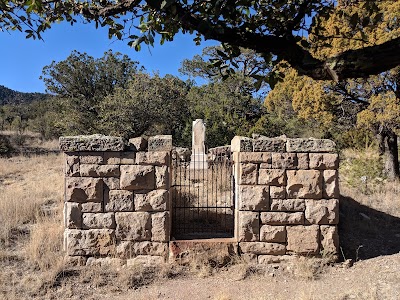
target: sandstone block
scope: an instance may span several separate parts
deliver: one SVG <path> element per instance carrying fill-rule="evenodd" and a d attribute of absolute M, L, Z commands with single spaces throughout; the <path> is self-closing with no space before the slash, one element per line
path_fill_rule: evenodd
<path fill-rule="evenodd" d="M 286 249 L 285 245 L 276 243 L 258 242 L 242 242 L 240 243 L 239 244 L 240 250 L 244 253 L 251 253 L 259 255 L 281 255 L 285 254 L 286 250 Z"/>
<path fill-rule="evenodd" d="M 114 214 L 117 226 L 116 231 L 116 238 L 123 240 L 142 241 L 151 239 L 151 215 L 146 212 L 118 212 Z"/>
<path fill-rule="evenodd" d="M 67 177 L 66 180 L 65 201 L 70 202 L 101 202 L 103 199 L 103 181 L 99 178 L 94 178 L 72 177 Z"/>
<path fill-rule="evenodd" d="M 240 255 L 240 259 L 241 258 L 243 262 L 247 263 L 256 264 L 257 262 L 257 255 L 252 253 L 241 253 Z"/>
<path fill-rule="evenodd" d="M 122 241 L 117 245 L 116 252 L 117 256 L 121 258 L 131 258 L 140 255 L 147 255 L 162 256 L 166 257 L 168 252 L 168 248 L 167 243 L 154 242 L 146 241 L 141 242 L 129 241 Z"/>
<path fill-rule="evenodd" d="M 81 164 L 80 167 L 80 172 L 81 176 L 92 177 L 118 177 L 120 174 L 119 166 L 117 165 L 107 165 L 87 164 Z"/>
<path fill-rule="evenodd" d="M 286 241 L 286 231 L 285 226 L 280 226 L 262 225 L 260 229 L 260 241 L 262 242 L 266 242 L 285 243 Z"/>
<path fill-rule="evenodd" d="M 339 165 L 339 161 L 338 154 L 334 153 L 311 153 L 309 154 L 310 160 L 310 169 L 331 169 L 329 170 L 337 169 Z"/>
<path fill-rule="evenodd" d="M 81 208 L 79 203 L 67 202 L 64 205 L 64 207 L 65 227 L 71 229 L 78 229 L 82 227 L 82 213 Z"/>
<path fill-rule="evenodd" d="M 103 156 L 105 165 L 106 164 L 117 165 L 121 163 L 121 152 L 119 151 L 120 152 L 110 151 L 106 151 L 108 152 L 104 152 Z"/>
<path fill-rule="evenodd" d="M 120 188 L 120 179 L 115 177 L 105 177 L 107 178 L 103 178 L 104 187 L 109 190 L 119 190 Z"/>
<path fill-rule="evenodd" d="M 296 257 L 292 255 L 280 255 L 278 256 L 274 255 L 259 255 L 258 258 L 258 263 L 261 264 L 277 264 L 279 263 L 292 261 L 296 259 Z"/>
<path fill-rule="evenodd" d="M 288 139 L 287 142 L 286 148 L 287 152 L 334 152 L 336 149 L 336 145 L 333 141 L 326 139 L 305 139 L 297 138 L 295 139 Z"/>
<path fill-rule="evenodd" d="M 88 213 L 86 212 L 93 213 L 101 213 L 102 211 L 102 203 L 100 202 L 86 202 L 81 204 L 81 211 L 84 213 Z"/>
<path fill-rule="evenodd" d="M 286 150 L 286 139 L 278 138 L 273 138 L 261 137 L 253 140 L 253 146 L 254 152 L 285 152 Z"/>
<path fill-rule="evenodd" d="M 155 168 L 156 184 L 156 188 L 161 189 L 167 189 L 169 186 L 169 170 L 167 166 L 156 166 Z"/>
<path fill-rule="evenodd" d="M 172 150 L 172 135 L 155 135 L 157 136 L 153 136 L 148 139 L 148 151 L 166 151 L 168 152 Z"/>
<path fill-rule="evenodd" d="M 65 231 L 67 243 L 67 253 L 72 256 L 79 255 L 93 256 L 104 255 L 109 255 L 115 252 L 115 237 L 114 230 L 110 229 L 94 229 L 86 230 L 68 229 Z"/>
<path fill-rule="evenodd" d="M 239 184 L 256 185 L 257 183 L 258 172 L 257 169 L 257 165 L 255 164 L 245 163 L 247 164 L 240 164 L 239 171 Z"/>
<path fill-rule="evenodd" d="M 307 153 L 297 153 L 296 156 L 297 156 L 297 160 L 298 164 L 297 167 L 298 169 L 302 169 L 304 170 L 309 169 L 309 159 L 310 161 L 309 154 Z"/>
<path fill-rule="evenodd" d="M 319 226 L 315 225 L 309 226 L 290 226 L 286 227 L 287 233 L 287 251 L 292 253 L 308 255 L 311 254 L 318 254 L 319 250 Z"/>
<path fill-rule="evenodd" d="M 338 233 L 337 226 L 330 226 L 322 225 L 321 227 L 320 225 L 321 237 L 321 249 L 324 255 L 336 255 L 338 254 L 339 246 L 339 237 Z"/>
<path fill-rule="evenodd" d="M 160 265 L 165 263 L 165 258 L 160 256 L 154 256 L 140 255 L 136 257 L 131 259 L 128 259 L 127 262 L 127 267 L 140 266 L 151 266 Z"/>
<path fill-rule="evenodd" d="M 269 186 L 239 186 L 238 205 L 238 210 L 254 210 L 252 211 L 269 210 Z"/>
<path fill-rule="evenodd" d="M 238 216 L 238 241 L 258 241 L 259 239 L 259 213 L 255 212 L 239 211 L 237 212 Z"/>
<path fill-rule="evenodd" d="M 339 196 L 339 184 L 338 171 L 336 170 L 324 170 L 323 173 L 323 197 L 326 198 L 338 198 Z"/>
<path fill-rule="evenodd" d="M 109 267 L 121 267 L 126 264 L 126 261 L 122 259 L 118 258 L 106 257 L 97 258 L 93 257 L 90 257 L 87 259 L 86 266 L 90 266 Z"/>
<path fill-rule="evenodd" d="M 170 152 L 162 151 L 154 151 L 152 152 L 137 152 L 136 155 L 136 164 L 145 165 L 155 165 L 160 166 L 164 165 L 168 166 L 169 165 L 170 157 Z"/>
<path fill-rule="evenodd" d="M 108 197 L 105 197 L 105 204 L 104 202 L 106 212 L 132 211 L 134 210 L 134 206 L 133 193 L 132 191 L 124 190 L 110 190 L 108 194 Z"/>
<path fill-rule="evenodd" d="M 114 214 L 112 213 L 83 213 L 82 218 L 82 222 L 84 230 L 85 229 L 115 229 L 115 223 Z"/>
<path fill-rule="evenodd" d="M 258 180 L 258 184 L 267 185 L 281 186 L 286 184 L 286 181 L 285 170 L 275 169 L 260 169 L 259 172 Z"/>
<path fill-rule="evenodd" d="M 79 152 L 79 157 L 81 165 L 82 164 L 103 164 L 104 160 L 103 153 L 101 152 Z"/>
<path fill-rule="evenodd" d="M 79 171 L 79 157 L 75 155 L 66 155 L 65 158 L 65 175 L 73 177 L 80 176 Z"/>
<path fill-rule="evenodd" d="M 146 151 L 148 146 L 148 140 L 142 137 L 135 137 L 137 138 L 132 138 L 128 140 L 128 147 L 133 151 L 139 152 L 140 151 Z"/>
<path fill-rule="evenodd" d="M 169 241 L 169 229 L 170 219 L 169 212 L 158 212 L 160 213 L 155 213 L 151 215 L 152 223 L 152 227 L 151 231 L 152 235 L 152 241 L 161 242 L 165 242 Z"/>
<path fill-rule="evenodd" d="M 262 212 L 260 216 L 260 217 L 262 224 L 275 225 L 293 225 L 304 224 L 304 214 L 301 212 L 285 213 L 287 212 Z"/>
<path fill-rule="evenodd" d="M 285 199 L 286 197 L 286 190 L 284 186 L 270 186 L 270 199 Z"/>
<path fill-rule="evenodd" d="M 232 139 L 231 144 L 231 151 L 234 152 L 252 152 L 253 150 L 253 139 L 245 137 L 237 136 L 236 136 Z"/>
<path fill-rule="evenodd" d="M 167 190 L 154 190 L 147 193 L 146 194 L 140 193 L 135 193 L 135 200 L 134 198 L 136 212 L 137 211 L 164 211 L 168 209 L 168 202 L 169 194 Z"/>
<path fill-rule="evenodd" d="M 132 190 L 146 190 L 144 189 L 150 190 L 154 189 L 155 185 L 155 181 L 154 166 L 126 165 L 121 165 L 120 170 L 121 168 L 120 187 L 121 189 Z"/>
<path fill-rule="evenodd" d="M 339 201 L 336 199 L 331 199 L 327 200 L 306 200 L 306 206 L 305 215 L 307 223 L 312 224 L 327 225 L 331 225 L 338 224 L 339 218 Z"/>
<path fill-rule="evenodd" d="M 120 164 L 127 165 L 132 165 L 136 163 L 136 153 L 131 151 L 132 152 L 120 152 Z"/>
<path fill-rule="evenodd" d="M 65 152 L 88 151 L 94 151 L 98 152 L 103 151 L 123 151 L 125 147 L 124 141 L 122 137 L 118 137 L 106 136 L 98 134 L 93 135 L 85 136 L 67 136 L 59 138 L 60 149 Z"/>
<path fill-rule="evenodd" d="M 272 168 L 277 169 L 296 169 L 298 165 L 297 157 L 295 153 L 272 153 Z"/>
<path fill-rule="evenodd" d="M 286 211 L 290 212 L 303 211 L 305 210 L 305 200 L 303 199 L 274 199 L 272 200 L 271 201 L 271 211 Z"/>
<path fill-rule="evenodd" d="M 240 158 L 239 162 L 244 163 L 271 163 L 271 153 L 263 152 L 240 152 L 239 156 Z"/>
<path fill-rule="evenodd" d="M 321 199 L 322 195 L 322 179 L 321 172 L 316 170 L 299 170 L 295 171 L 289 170 L 287 172 L 287 198 L 300 198 Z"/>

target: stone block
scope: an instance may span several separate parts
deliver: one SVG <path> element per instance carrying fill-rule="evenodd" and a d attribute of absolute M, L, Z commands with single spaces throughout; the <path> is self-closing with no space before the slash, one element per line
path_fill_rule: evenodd
<path fill-rule="evenodd" d="M 87 260 L 86 265 L 87 266 L 109 267 L 121 267 L 125 265 L 126 264 L 126 260 L 118 258 L 108 257 L 103 257 L 97 258 L 93 257 L 89 257 Z"/>
<path fill-rule="evenodd" d="M 239 167 L 239 184 L 248 185 L 256 185 L 258 180 L 258 174 L 257 165 L 255 164 L 247 163 L 243 164 L 241 163 Z"/>
<path fill-rule="evenodd" d="M 281 255 L 285 254 L 286 250 L 286 246 L 282 244 L 275 243 L 261 242 L 240 242 L 239 245 L 241 252 L 246 253 L 251 253 L 259 255 Z"/>
<path fill-rule="evenodd" d="M 253 150 L 253 139 L 245 137 L 237 136 L 236 136 L 232 139 L 231 144 L 231 152 L 252 152 Z"/>
<path fill-rule="evenodd" d="M 86 202 L 81 204 L 81 209 L 82 213 L 101 213 L 102 211 L 102 203 L 100 202 Z"/>
<path fill-rule="evenodd" d="M 147 193 L 135 193 L 134 202 L 135 210 L 138 211 L 164 211 L 168 209 L 168 204 L 169 194 L 167 190 L 154 190 Z"/>
<path fill-rule="evenodd" d="M 82 218 L 82 224 L 84 229 L 115 229 L 115 224 L 114 213 L 83 213 Z"/>
<path fill-rule="evenodd" d="M 172 135 L 155 135 L 157 136 L 153 136 L 148 139 L 148 151 L 165 151 L 170 152 L 172 149 Z"/>
<path fill-rule="evenodd" d="M 317 169 L 324 170 L 328 169 L 331 170 L 338 169 L 339 163 L 339 159 L 338 154 L 334 153 L 310 153 L 309 156 L 310 161 L 309 164 L 310 169 Z"/>
<path fill-rule="evenodd" d="M 162 151 L 155 151 L 151 152 L 137 152 L 136 155 L 136 164 L 145 165 L 151 165 L 164 166 L 162 165 L 168 166 L 170 161 L 170 152 Z"/>
<path fill-rule="evenodd" d="M 297 157 L 295 153 L 272 153 L 272 168 L 277 169 L 296 169 L 298 165 Z"/>
<path fill-rule="evenodd" d="M 87 164 L 81 164 L 80 167 L 80 172 L 81 176 L 86 177 L 118 177 L 120 174 L 119 166 L 117 165 L 107 165 Z"/>
<path fill-rule="evenodd" d="M 286 190 L 284 186 L 270 186 L 270 199 L 285 199 L 286 197 Z"/>
<path fill-rule="evenodd" d="M 59 140 L 60 150 L 65 152 L 88 151 L 94 151 L 98 152 L 103 151 L 123 151 L 125 147 L 125 143 L 123 137 L 118 137 L 106 136 L 98 134 L 93 135 L 89 135 L 85 136 L 84 135 L 76 136 L 68 136 L 60 137 Z"/>
<path fill-rule="evenodd" d="M 328 200 L 306 200 L 306 205 L 305 216 L 307 224 L 331 225 L 338 224 L 339 218 L 339 199 L 330 199 Z"/>
<path fill-rule="evenodd" d="M 244 163 L 260 163 L 271 164 L 271 153 L 263 152 L 240 152 L 239 156 L 240 158 L 239 162 Z"/>
<path fill-rule="evenodd" d="M 120 186 L 121 189 L 130 190 L 151 190 L 155 188 L 155 174 L 153 166 L 128 165 L 121 165 L 120 168 L 121 169 Z"/>
<path fill-rule="evenodd" d="M 263 242 L 286 243 L 286 231 L 285 226 L 280 226 L 263 225 L 260 229 L 260 241 Z"/>
<path fill-rule="evenodd" d="M 123 152 L 108 151 L 106 152 L 104 152 L 103 156 L 105 165 L 106 164 L 117 165 L 121 163 L 121 153 Z"/>
<path fill-rule="evenodd" d="M 269 209 L 269 186 L 239 186 L 238 205 L 238 209 L 241 210 L 257 211 L 264 210 L 264 211 Z"/>
<path fill-rule="evenodd" d="M 148 255 L 161 256 L 166 257 L 168 252 L 168 244 L 166 243 L 155 242 L 145 241 L 140 242 L 130 241 L 122 241 L 117 245 L 116 252 L 117 256 L 121 258 L 131 258 L 140 255 Z"/>
<path fill-rule="evenodd" d="M 305 209 L 305 200 L 303 199 L 272 199 L 271 202 L 271 211 L 280 211 L 295 212 L 304 211 Z"/>
<path fill-rule="evenodd" d="M 259 255 L 258 258 L 258 263 L 261 264 L 277 264 L 279 263 L 292 261 L 298 258 L 292 255 L 278 255 L 280 256 L 272 255 Z"/>
<path fill-rule="evenodd" d="M 132 191 L 124 190 L 110 190 L 108 194 L 108 197 L 105 197 L 105 204 L 104 202 L 106 212 L 114 212 L 133 211 L 134 209 L 134 204 L 133 193 Z"/>
<path fill-rule="evenodd" d="M 140 255 L 136 257 L 131 259 L 127 259 L 127 267 L 144 266 L 155 266 L 160 265 L 165 263 L 165 258 L 160 256 L 152 256 L 144 255 Z"/>
<path fill-rule="evenodd" d="M 321 227 L 320 225 L 321 241 L 321 250 L 324 255 L 336 255 L 338 254 L 339 246 L 339 238 L 337 226 L 330 226 L 322 225 Z"/>
<path fill-rule="evenodd" d="M 120 188 L 120 178 L 114 177 L 105 177 L 107 178 L 103 178 L 104 188 L 110 190 L 119 190 Z"/>
<path fill-rule="evenodd" d="M 237 213 L 238 217 L 238 241 L 258 241 L 259 239 L 259 213 L 255 212 L 242 211 L 238 211 Z"/>
<path fill-rule="evenodd" d="M 65 158 L 65 175 L 68 176 L 73 177 L 80 176 L 79 169 L 79 157 L 75 155 L 66 155 Z"/>
<path fill-rule="evenodd" d="M 103 153 L 101 152 L 79 152 L 79 157 L 81 165 L 82 164 L 103 164 L 104 160 Z"/>
<path fill-rule="evenodd" d="M 158 212 L 160 213 L 155 213 L 151 215 L 152 223 L 152 227 L 151 231 L 152 235 L 151 241 L 161 242 L 165 242 L 169 241 L 169 239 L 170 217 L 169 212 Z"/>
<path fill-rule="evenodd" d="M 275 225 L 295 225 L 304 224 L 304 216 L 303 212 L 289 212 L 291 213 L 283 212 L 261 212 L 260 217 L 262 224 Z"/>
<path fill-rule="evenodd" d="M 338 198 L 340 193 L 339 192 L 339 184 L 338 171 L 336 170 L 324 170 L 323 173 L 323 197 L 326 198 Z"/>
<path fill-rule="evenodd" d="M 257 255 L 252 253 L 241 253 L 240 256 L 241 260 L 246 263 L 251 264 L 257 264 L 258 260 L 257 262 Z"/>
<path fill-rule="evenodd" d="M 78 229 L 82 228 L 82 214 L 81 207 L 79 203 L 70 202 L 66 202 L 64 205 L 64 209 L 65 227 L 71 229 Z"/>
<path fill-rule="evenodd" d="M 142 137 L 135 137 L 137 138 L 132 138 L 128 140 L 128 146 L 130 150 L 138 152 L 141 151 L 147 151 L 148 145 L 148 140 Z"/>
<path fill-rule="evenodd" d="M 78 203 L 87 202 L 102 202 L 103 198 L 103 181 L 99 178 L 94 178 L 72 177 L 67 177 L 65 182 L 66 186 L 65 193 L 65 201 L 70 202 L 80 202 Z"/>
<path fill-rule="evenodd" d="M 291 253 L 302 254 L 304 255 L 317 254 L 319 253 L 319 226 L 315 225 L 309 226 L 290 226 L 286 227 L 287 233 L 287 251 Z"/>
<path fill-rule="evenodd" d="M 115 215 L 116 225 L 117 223 L 116 232 L 116 237 L 121 240 L 143 241 L 151 239 L 151 214 L 146 212 L 116 212 Z"/>
<path fill-rule="evenodd" d="M 68 256 L 68 255 L 64 257 L 64 266 L 68 268 L 74 267 L 85 266 L 87 261 L 87 257 L 83 256 Z"/>
<path fill-rule="evenodd" d="M 310 162 L 309 154 L 307 153 L 298 153 L 296 154 L 297 158 L 297 169 L 301 169 L 304 170 L 309 169 L 309 160 Z"/>
<path fill-rule="evenodd" d="M 253 146 L 254 152 L 285 152 L 286 150 L 286 139 L 278 138 L 274 138 L 260 137 L 262 138 L 257 138 L 253 140 Z"/>
<path fill-rule="evenodd" d="M 311 139 L 313 138 L 307 139 L 297 138 L 295 139 L 288 139 L 287 142 L 286 148 L 287 152 L 334 152 L 336 149 L 336 145 L 333 141 L 326 139 Z"/>
<path fill-rule="evenodd" d="M 110 229 L 94 229 L 86 230 L 68 229 L 65 231 L 66 239 L 66 244 L 67 254 L 72 256 L 79 255 L 93 256 L 106 255 L 112 255 L 115 251 L 115 234 L 114 230 Z"/>
<path fill-rule="evenodd" d="M 136 153 L 131 151 L 132 152 L 120 152 L 120 164 L 123 165 L 132 165 L 136 163 Z"/>
<path fill-rule="evenodd" d="M 169 186 L 169 168 L 166 166 L 155 166 L 156 185 L 156 188 L 161 189 L 167 189 Z"/>
<path fill-rule="evenodd" d="M 259 172 L 258 180 L 258 184 L 264 185 L 268 185 L 281 186 L 286 184 L 286 181 L 285 170 L 275 169 L 260 169 Z"/>
<path fill-rule="evenodd" d="M 287 170 L 287 198 L 300 198 L 321 199 L 322 195 L 322 176 L 320 171 L 316 170 L 299 170 L 295 171 Z"/>

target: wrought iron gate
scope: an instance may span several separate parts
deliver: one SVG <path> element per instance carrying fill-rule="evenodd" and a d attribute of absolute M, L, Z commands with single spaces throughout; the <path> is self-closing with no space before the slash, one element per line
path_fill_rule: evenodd
<path fill-rule="evenodd" d="M 172 236 L 177 239 L 193 239 L 212 238 L 233 237 L 234 231 L 234 183 L 232 169 L 232 161 L 230 153 L 220 153 L 208 159 L 207 162 L 201 161 L 195 161 L 189 162 L 181 161 L 178 156 L 173 160 L 172 167 Z"/>

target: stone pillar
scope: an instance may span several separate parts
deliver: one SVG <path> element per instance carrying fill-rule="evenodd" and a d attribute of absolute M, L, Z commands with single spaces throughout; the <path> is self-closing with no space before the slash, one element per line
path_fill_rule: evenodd
<path fill-rule="evenodd" d="M 208 169 L 207 159 L 207 155 L 205 153 L 205 132 L 206 128 L 202 119 L 197 119 L 193 121 L 192 138 L 192 151 L 190 168 L 199 169 Z"/>

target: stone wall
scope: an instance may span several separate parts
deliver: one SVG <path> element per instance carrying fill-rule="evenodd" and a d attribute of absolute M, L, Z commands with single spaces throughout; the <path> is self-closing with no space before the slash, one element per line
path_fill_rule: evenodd
<path fill-rule="evenodd" d="M 169 192 L 170 154 L 172 147 L 172 136 L 158 136 L 150 138 L 148 142 L 142 138 L 131 139 L 128 144 L 120 137 L 92 136 L 60 137 L 60 149 L 65 152 L 65 194 L 64 217 L 65 222 L 64 245 L 70 263 L 91 265 L 109 263 L 115 264 L 156 263 L 163 262 L 167 259 L 170 225 L 170 196 Z"/>
<path fill-rule="evenodd" d="M 337 255 L 338 247 L 338 239 L 337 226 L 339 218 L 338 162 L 338 155 L 335 151 L 335 144 L 329 140 L 306 139 L 266 138 L 253 139 L 241 137 L 235 137 L 232 141 L 232 149 L 235 166 L 235 179 L 236 239 L 239 243 L 239 249 L 244 257 L 250 260 L 255 260 L 260 263 L 274 260 L 274 257 L 290 254 L 310 256 L 321 255 Z"/>

